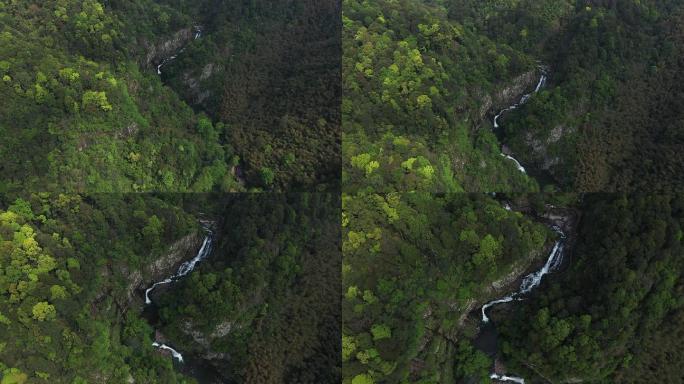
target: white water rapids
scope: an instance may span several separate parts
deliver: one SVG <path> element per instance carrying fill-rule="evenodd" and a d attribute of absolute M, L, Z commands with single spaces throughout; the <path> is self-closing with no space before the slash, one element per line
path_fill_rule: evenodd
<path fill-rule="evenodd" d="M 521 384 L 525 384 L 525 380 L 522 378 L 511 376 L 503 375 L 499 375 L 495 373 L 494 373 L 490 375 L 490 378 L 493 379 L 506 382 L 507 381 L 513 382 Z"/>
<path fill-rule="evenodd" d="M 152 301 L 149 296 L 150 292 L 160 285 L 167 284 L 174 282 L 190 273 L 196 266 L 199 262 L 208 257 L 211 252 L 213 244 L 213 232 L 211 229 L 211 222 L 203 222 L 203 229 L 207 232 L 201 247 L 196 256 L 192 259 L 182 263 L 175 274 L 161 281 L 155 283 L 147 289 L 145 291 L 145 304 L 152 304 Z M 183 362 L 183 355 L 173 348 L 165 344 L 154 341 L 152 345 L 160 349 L 170 351 L 172 355 L 177 361 L 181 363 Z"/>
<path fill-rule="evenodd" d="M 494 117 L 493 121 L 493 125 L 494 129 L 499 128 L 498 119 L 505 113 L 509 111 L 513 110 L 526 103 L 534 93 L 537 93 L 545 84 L 547 79 L 547 75 L 545 69 L 541 67 L 541 76 L 537 85 L 532 93 L 526 94 L 522 96 L 518 103 L 512 105 L 502 110 Z M 515 162 L 518 170 L 523 173 L 527 173 L 525 169 L 518 160 L 511 156 L 503 153 L 500 155 L 505 158 Z"/>
<path fill-rule="evenodd" d="M 501 298 L 489 302 L 484 305 L 481 310 L 483 323 L 488 323 L 489 319 L 486 313 L 487 309 L 498 304 L 522 300 L 523 296 L 539 286 L 544 276 L 555 271 L 562 265 L 563 259 L 563 249 L 566 236 L 559 226 L 552 226 L 553 230 L 560 235 L 560 239 L 556 241 L 543 267 L 540 269 L 531 273 L 524 277 L 518 291 Z M 521 384 L 525 384 L 525 379 L 520 377 L 503 375 L 492 373 L 489 378 L 504 382 L 512 382 Z M 506 202 L 503 207 L 507 210 L 511 210 L 510 204 Z"/>
<path fill-rule="evenodd" d="M 163 350 L 167 350 L 171 352 L 172 356 L 176 359 L 181 363 L 183 362 L 183 358 L 181 354 L 171 347 L 170 347 L 165 344 L 160 344 L 155 341 L 155 342 L 152 343 L 152 345 L 158 348 Z"/>
<path fill-rule="evenodd" d="M 540 284 L 544 276 L 556 270 L 562 264 L 565 235 L 559 227 L 553 226 L 553 228 L 561 237 L 555 244 L 547 259 L 545 265 L 540 269 L 525 276 L 518 291 L 496 300 L 491 301 L 484 305 L 481 310 L 482 314 L 482 320 L 485 324 L 490 321 L 486 313 L 487 309 L 497 304 L 505 303 L 517 300 L 522 300 L 522 296 L 530 292 Z M 507 209 L 511 208 L 506 204 Z"/>
<path fill-rule="evenodd" d="M 173 60 L 177 58 L 177 56 L 185 50 L 185 47 L 183 47 L 175 54 L 170 57 L 166 58 L 163 59 L 161 63 L 157 66 L 157 74 L 160 75 L 162 74 L 161 69 L 163 66 L 167 64 Z M 202 30 L 200 26 L 194 26 L 195 31 L 194 36 L 194 40 L 200 38 L 202 34 Z"/>

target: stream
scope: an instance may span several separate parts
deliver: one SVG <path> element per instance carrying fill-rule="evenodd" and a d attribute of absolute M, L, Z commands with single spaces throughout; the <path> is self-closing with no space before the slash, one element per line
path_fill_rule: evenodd
<path fill-rule="evenodd" d="M 522 300 L 522 296 L 530 292 L 540 284 L 544 276 L 556 270 L 562 264 L 563 258 L 563 251 L 565 235 L 559 227 L 554 225 L 552 227 L 561 237 L 554 245 L 548 257 L 546 262 L 542 268 L 525 276 L 520 286 L 519 290 L 502 298 L 488 302 L 481 309 L 483 323 L 488 323 L 489 319 L 486 313 L 487 309 L 498 304 L 510 302 L 516 300 Z"/>
<path fill-rule="evenodd" d="M 182 47 L 179 51 L 170 57 L 162 59 L 161 63 L 157 65 L 157 75 L 162 75 L 161 68 L 172 61 L 177 58 L 177 56 L 185 50 L 185 47 Z M 194 31 L 193 40 L 195 40 L 201 37 L 202 35 L 202 30 L 200 26 L 194 26 Z"/>
<path fill-rule="evenodd" d="M 214 234 L 212 228 L 213 222 L 207 221 L 200 221 L 205 232 L 205 236 L 202 245 L 197 254 L 193 259 L 183 262 L 179 267 L 176 273 L 161 281 L 155 283 L 145 290 L 145 305 L 151 305 L 153 303 L 149 296 L 152 291 L 158 286 L 172 283 L 192 272 L 199 262 L 200 262 L 210 255 L 213 248 Z M 160 343 L 155 340 L 152 345 L 160 349 L 169 351 L 176 360 L 180 363 L 184 362 L 182 354 L 169 345 L 162 343 Z"/>
<path fill-rule="evenodd" d="M 505 113 L 512 110 L 516 109 L 520 106 L 524 104 L 530 99 L 532 95 L 538 92 L 546 84 L 547 78 L 547 73 L 545 67 L 540 67 L 541 71 L 541 75 L 536 87 L 532 93 L 524 94 L 518 102 L 500 111 L 493 119 L 493 127 L 495 130 L 500 127 L 498 123 L 499 118 Z M 502 152 L 501 155 L 503 157 L 514 162 L 518 170 L 523 173 L 527 173 L 525 168 L 521 164 L 518 160 L 511 156 Z"/>
<path fill-rule="evenodd" d="M 481 321 L 486 327 L 490 320 L 487 314 L 487 310 L 492 307 L 499 304 L 523 300 L 525 296 L 539 286 L 544 276 L 553 272 L 559 269 L 563 263 L 563 253 L 566 239 L 566 235 L 560 227 L 556 225 L 551 225 L 551 227 L 560 237 L 555 243 L 546 260 L 545 264 L 539 269 L 525 276 L 522 281 L 517 291 L 498 299 L 489 302 L 482 306 L 481 311 Z M 491 379 L 497 380 L 503 382 L 512 382 L 521 384 L 525 384 L 525 379 L 521 377 L 503 375 L 493 372 L 490 376 Z M 510 204 L 505 202 L 503 207 L 507 210 L 512 210 Z M 490 328 L 490 332 L 494 332 Z M 495 339 L 494 335 L 494 343 L 496 343 Z"/>

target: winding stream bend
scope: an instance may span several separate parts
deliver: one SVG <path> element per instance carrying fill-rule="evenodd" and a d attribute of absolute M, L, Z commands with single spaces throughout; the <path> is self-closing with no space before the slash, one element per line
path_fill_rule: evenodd
<path fill-rule="evenodd" d="M 212 222 L 206 221 L 201 221 L 204 230 L 206 234 L 201 247 L 196 256 L 192 259 L 181 264 L 175 274 L 161 281 L 155 283 L 145 290 L 145 304 L 149 305 L 153 303 L 149 296 L 150 292 L 154 290 L 158 286 L 174 282 L 190 273 L 197 265 L 197 264 L 210 255 L 213 247 L 214 234 L 212 228 Z M 160 349 L 170 351 L 174 359 L 181 363 L 183 362 L 183 358 L 182 354 L 173 348 L 165 344 L 154 341 L 152 345 Z"/>
<path fill-rule="evenodd" d="M 563 264 L 563 252 L 566 238 L 565 234 L 559 226 L 553 225 L 550 227 L 561 237 L 555 243 L 543 267 L 538 270 L 531 273 L 524 277 L 517 291 L 502 298 L 491 301 L 482 306 L 481 310 L 482 318 L 482 322 L 486 324 L 490 320 L 486 313 L 488 309 L 495 305 L 509 302 L 522 300 L 524 296 L 539 286 L 544 276 L 557 270 Z M 501 375 L 494 372 L 489 378 L 504 382 L 513 382 L 521 384 L 525 384 L 524 378 L 513 376 Z M 510 205 L 505 203 L 504 208 L 511 211 Z"/>
<path fill-rule="evenodd" d="M 157 65 L 157 74 L 160 75 L 162 74 L 161 69 L 162 67 L 177 58 L 177 56 L 185 50 L 185 47 L 182 47 L 179 51 L 170 57 L 162 59 L 161 63 Z M 202 34 L 202 30 L 200 26 L 195 26 L 193 27 L 195 31 L 193 36 L 194 36 L 193 40 L 200 38 Z"/>
<path fill-rule="evenodd" d="M 547 80 L 547 73 L 545 67 L 540 67 L 541 75 L 536 87 L 532 93 L 524 94 L 518 102 L 502 110 L 494 117 L 493 122 L 493 128 L 495 129 L 499 128 L 498 119 L 505 113 L 512 110 L 516 109 L 527 102 L 533 94 L 537 93 L 545 84 Z M 518 170 L 523 173 L 526 173 L 526 170 L 521 164 L 518 160 L 511 156 L 502 152 L 501 155 L 503 157 L 514 162 Z"/>

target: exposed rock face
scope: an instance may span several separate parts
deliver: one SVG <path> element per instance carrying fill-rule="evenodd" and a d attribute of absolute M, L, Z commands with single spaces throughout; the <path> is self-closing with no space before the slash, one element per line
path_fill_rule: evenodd
<path fill-rule="evenodd" d="M 540 252 L 532 252 L 527 259 L 519 261 L 512 269 L 511 272 L 498 280 L 491 283 L 490 288 L 490 292 L 500 293 L 508 290 L 507 287 L 519 280 L 524 276 L 524 272 L 529 269 L 532 262 L 540 257 L 542 253 Z"/>
<path fill-rule="evenodd" d="M 480 119 L 484 119 L 484 118 L 488 112 L 492 109 L 493 103 L 492 98 L 489 94 L 485 94 L 481 99 L 481 106 L 479 112 L 479 117 Z"/>
<path fill-rule="evenodd" d="M 498 108 L 498 107 L 503 108 L 513 104 L 517 103 L 522 95 L 532 90 L 539 79 L 539 73 L 536 69 L 524 73 L 512 80 L 510 84 L 494 94 L 493 97 L 493 105 Z"/>
<path fill-rule="evenodd" d="M 567 127 L 560 124 L 551 129 L 546 138 L 539 137 L 532 132 L 526 132 L 524 136 L 525 145 L 529 148 L 533 159 L 538 163 L 540 168 L 545 170 L 549 170 L 554 166 L 560 164 L 561 160 L 559 157 L 550 153 L 549 148 L 554 144 L 559 142 L 564 137 L 575 132 L 574 127 Z"/>
<path fill-rule="evenodd" d="M 146 67 L 152 67 L 161 62 L 165 58 L 173 55 L 189 42 L 193 40 L 194 32 L 192 28 L 188 27 L 178 31 L 169 37 L 161 41 L 153 43 L 149 42 L 142 42 L 146 52 L 143 65 Z"/>
<path fill-rule="evenodd" d="M 535 69 L 524 73 L 516 77 L 505 86 L 492 94 L 488 94 L 480 90 L 476 90 L 475 97 L 480 100 L 480 106 L 477 117 L 481 120 L 485 119 L 488 113 L 502 109 L 518 102 L 521 96 L 534 88 L 539 78 L 539 71 Z"/>
<path fill-rule="evenodd" d="M 231 356 L 227 353 L 216 352 L 211 350 L 211 345 L 215 340 L 226 336 L 235 328 L 239 328 L 240 326 L 236 326 L 234 322 L 227 320 L 217 325 L 212 332 L 208 334 L 196 329 L 192 323 L 188 321 L 183 324 L 182 331 L 186 334 L 190 336 L 199 347 L 199 355 L 203 359 L 214 365 L 219 369 L 223 364 L 222 360 L 228 360 Z"/>
<path fill-rule="evenodd" d="M 203 86 L 202 88 L 202 83 L 221 70 L 220 66 L 213 63 L 209 63 L 202 67 L 201 71 L 187 71 L 183 73 L 183 82 L 187 88 L 187 92 L 193 104 L 201 104 L 211 96 L 211 92 Z"/>
<path fill-rule="evenodd" d="M 171 245 L 165 255 L 159 258 L 145 269 L 145 283 L 149 283 L 160 280 L 171 274 L 186 260 L 192 259 L 196 255 L 197 251 L 201 246 L 204 237 L 200 232 L 195 232 L 181 238 Z"/>
<path fill-rule="evenodd" d="M 199 344 L 202 348 L 206 349 L 210 349 L 210 343 L 205 334 L 200 331 L 195 329 L 192 323 L 188 321 L 184 323 L 182 328 L 183 332 L 191 336 L 195 342 Z"/>
<path fill-rule="evenodd" d="M 195 232 L 181 238 L 171 245 L 165 255 L 159 258 L 142 272 L 138 270 L 131 270 L 127 267 L 123 267 L 121 273 L 127 277 L 127 303 L 118 303 L 124 310 L 133 300 L 136 289 L 145 289 L 148 285 L 165 277 L 171 274 L 186 260 L 190 259 L 194 256 L 201 245 L 203 238 L 201 233 Z"/>

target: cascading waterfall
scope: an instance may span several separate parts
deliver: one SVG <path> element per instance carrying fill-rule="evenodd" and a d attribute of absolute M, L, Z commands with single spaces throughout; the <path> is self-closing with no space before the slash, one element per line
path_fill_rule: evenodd
<path fill-rule="evenodd" d="M 563 252 L 566 235 L 559 226 L 553 225 L 552 227 L 555 232 L 559 234 L 560 239 L 556 241 L 543 267 L 538 270 L 531 273 L 524 277 L 517 292 L 508 295 L 502 298 L 491 301 L 482 306 L 481 311 L 483 323 L 488 323 L 489 321 L 486 311 L 493 306 L 499 304 L 522 300 L 524 296 L 540 285 L 542 278 L 546 275 L 555 271 L 562 265 L 563 259 Z M 521 384 L 525 384 L 524 378 L 514 376 L 500 375 L 496 373 L 491 373 L 490 378 L 500 381 L 509 382 L 513 382 Z M 513 210 L 508 202 L 503 204 L 506 210 Z"/>
<path fill-rule="evenodd" d="M 185 50 L 185 47 L 182 47 L 178 52 L 170 57 L 166 58 L 163 59 L 161 63 L 157 66 L 157 74 L 160 75 L 162 74 L 161 69 L 162 67 L 177 58 L 177 56 Z M 200 38 L 202 34 L 202 30 L 200 26 L 194 26 L 195 33 L 194 34 L 194 40 Z"/>
<path fill-rule="evenodd" d="M 501 381 L 506 381 L 513 382 L 521 384 L 525 384 L 525 380 L 522 378 L 511 376 L 503 375 L 499 375 L 495 373 L 494 373 L 490 375 L 490 379 L 495 379 Z"/>
<path fill-rule="evenodd" d="M 160 349 L 170 351 L 173 357 L 178 360 L 178 362 L 182 363 L 183 362 L 183 358 L 181 354 L 171 347 L 170 347 L 165 344 L 160 344 L 155 341 L 155 342 L 152 343 L 152 345 Z"/>
<path fill-rule="evenodd" d="M 517 159 L 513 158 L 512 156 L 501 153 L 501 156 L 506 158 L 514 162 L 515 163 L 518 170 L 523 173 L 526 173 L 526 170 Z"/>
<path fill-rule="evenodd" d="M 554 245 L 544 266 L 540 269 L 525 276 L 518 291 L 499 299 L 491 301 L 486 304 L 482 307 L 482 320 L 485 324 L 490 321 L 486 313 L 487 309 L 497 304 L 505 303 L 517 300 L 522 300 L 522 296 L 530 292 L 540 284 L 544 276 L 556 270 L 562 264 L 565 235 L 558 226 L 551 226 L 561 237 Z M 506 204 L 507 209 L 511 208 Z"/>
<path fill-rule="evenodd" d="M 494 117 L 493 121 L 493 125 L 494 129 L 499 128 L 498 119 L 505 113 L 512 110 L 516 109 L 527 102 L 533 94 L 539 92 L 540 89 L 545 85 L 547 78 L 546 70 L 541 66 L 541 76 L 533 92 L 526 94 L 522 96 L 518 103 L 512 105 L 502 110 Z M 517 168 L 521 173 L 526 173 L 526 170 L 521 164 L 518 160 L 513 157 L 502 152 L 501 156 L 514 162 L 515 162 Z"/>
<path fill-rule="evenodd" d="M 192 272 L 197 265 L 197 264 L 210 255 L 213 244 L 213 232 L 211 228 L 213 222 L 205 221 L 200 221 L 206 234 L 201 247 L 196 256 L 192 259 L 182 263 L 175 274 L 161 281 L 155 283 L 147 289 L 145 291 L 145 304 L 152 304 L 152 301 L 149 296 L 150 292 L 154 290 L 157 286 L 174 282 Z M 173 348 L 165 344 L 155 341 L 151 344 L 159 349 L 171 351 L 172 356 L 180 363 L 184 362 L 182 354 Z"/>

